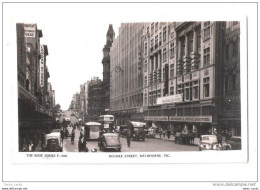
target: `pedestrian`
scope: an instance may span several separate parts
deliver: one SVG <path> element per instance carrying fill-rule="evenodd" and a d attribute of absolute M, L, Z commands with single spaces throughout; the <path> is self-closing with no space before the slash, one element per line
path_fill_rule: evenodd
<path fill-rule="evenodd" d="M 64 136 L 64 132 L 62 127 L 60 133 L 61 135 L 61 139 L 63 143 Z"/>
<path fill-rule="evenodd" d="M 171 132 L 170 129 L 167 129 L 167 138 L 170 139 Z"/>
<path fill-rule="evenodd" d="M 75 132 L 74 128 L 72 131 L 71 138 L 71 143 L 74 144 Z"/>
<path fill-rule="evenodd" d="M 163 138 L 163 142 L 165 142 L 166 134 L 166 130 L 163 130 L 162 132 Z"/>
<path fill-rule="evenodd" d="M 67 140 L 68 134 L 68 130 L 66 126 L 65 131 L 65 137 Z"/>
<path fill-rule="evenodd" d="M 34 149 L 34 145 L 31 139 L 30 142 L 28 146 L 29 152 L 32 152 Z"/>
<path fill-rule="evenodd" d="M 218 143 L 219 144 L 222 146 L 222 135 L 219 133 L 217 137 Z"/>
<path fill-rule="evenodd" d="M 131 135 L 132 134 L 128 132 L 126 137 L 127 141 L 127 146 L 130 147 Z"/>
<path fill-rule="evenodd" d="M 78 151 L 81 152 L 88 152 L 88 147 L 87 149 L 86 144 L 87 144 L 85 139 L 83 136 L 79 139 L 78 146 Z"/>
<path fill-rule="evenodd" d="M 162 131 L 162 128 L 159 129 L 159 135 L 161 140 Z"/>

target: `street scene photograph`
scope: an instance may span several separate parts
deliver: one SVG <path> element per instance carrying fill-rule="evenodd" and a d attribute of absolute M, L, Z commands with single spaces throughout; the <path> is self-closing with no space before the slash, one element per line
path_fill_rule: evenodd
<path fill-rule="evenodd" d="M 211 190 L 220 189 L 259 190 L 258 177 L 258 85 L 258 24 L 258 4 L 253 2 L 123 2 L 17 2 L 2 2 L 2 78 L 2 147 L 2 190 L 91 189 L 192 189 Z"/>
<path fill-rule="evenodd" d="M 77 152 L 81 153 L 144 152 L 205 151 L 203 150 L 223 151 L 241 150 L 241 110 L 240 87 L 240 24 L 239 20 L 221 21 L 192 21 L 176 22 L 173 18 L 172 22 L 120 22 L 103 24 L 97 23 L 91 25 L 66 23 L 66 27 L 73 27 L 65 31 L 62 27 L 64 23 L 54 25 L 46 23 L 42 26 L 36 22 L 15 22 L 16 28 L 18 104 L 18 146 L 19 152 Z M 48 36 L 50 27 L 58 37 Z M 77 37 L 76 30 L 87 32 Z M 95 33 L 95 28 L 100 30 Z M 94 30 L 91 34 L 88 30 Z"/>

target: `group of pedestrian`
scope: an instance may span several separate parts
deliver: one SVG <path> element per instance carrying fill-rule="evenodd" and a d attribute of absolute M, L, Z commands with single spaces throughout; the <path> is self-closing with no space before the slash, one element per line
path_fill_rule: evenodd
<path fill-rule="evenodd" d="M 167 139 L 170 139 L 171 134 L 171 130 L 168 128 L 164 129 L 160 128 L 159 131 L 160 140 L 162 138 L 165 143 L 166 138 Z"/>
<path fill-rule="evenodd" d="M 35 151 L 35 149 L 38 144 L 39 138 L 40 138 L 38 134 L 33 134 L 35 135 L 28 135 L 23 138 L 21 142 L 21 151 L 26 152 L 31 151 L 29 152 L 34 151 Z"/>

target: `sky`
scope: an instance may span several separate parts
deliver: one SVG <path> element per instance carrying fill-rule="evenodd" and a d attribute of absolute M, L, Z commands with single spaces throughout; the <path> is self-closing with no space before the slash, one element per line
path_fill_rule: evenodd
<path fill-rule="evenodd" d="M 103 54 L 102 50 L 106 42 L 106 35 L 109 25 L 112 24 L 116 33 L 117 33 L 120 23 L 116 21 L 107 21 L 101 18 L 97 19 L 97 15 L 96 8 L 85 6 L 75 6 L 76 11 L 72 11 L 74 6 L 71 4 L 20 4 L 11 6 L 13 10 L 17 9 L 19 12 L 12 11 L 12 15 L 10 15 L 12 29 L 16 22 L 29 23 L 36 23 L 38 28 L 42 30 L 43 36 L 41 39 L 41 44 L 47 45 L 49 54 L 47 57 L 47 64 L 49 71 L 51 77 L 47 80 L 52 83 L 52 87 L 55 91 L 56 99 L 56 103 L 60 104 L 62 109 L 68 109 L 72 98 L 73 94 L 80 91 L 80 85 L 91 79 L 91 77 L 97 76 L 102 79 L 103 78 L 102 73 L 103 72 L 102 63 Z"/>
<path fill-rule="evenodd" d="M 4 23 L 4 36 L 5 54 L 13 55 L 8 58 L 11 64 L 7 66 L 12 70 L 17 68 L 16 47 L 16 23 L 36 23 L 38 28 L 42 30 L 43 34 L 43 38 L 41 38 L 41 43 L 47 45 L 49 54 L 47 57 L 47 64 L 50 75 L 49 81 L 55 91 L 56 103 L 60 104 L 62 109 L 68 109 L 72 98 L 73 94 L 80 91 L 80 85 L 91 79 L 92 77 L 97 76 L 102 79 L 102 71 L 103 73 L 102 62 L 103 54 L 102 50 L 106 42 L 106 35 L 109 25 L 112 24 L 117 37 L 120 24 L 124 22 L 139 22 L 170 21 L 201 20 L 209 19 L 218 20 L 222 17 L 225 18 L 232 16 L 237 19 L 237 15 L 233 13 L 229 14 L 229 7 L 227 6 L 227 14 L 225 14 L 224 7 L 220 5 L 212 5 L 215 9 L 206 9 L 200 4 L 124 4 L 102 3 L 13 3 L 11 4 L 4 4 Z M 189 9 L 196 10 L 203 10 L 203 12 L 199 11 L 192 15 L 187 14 L 183 14 L 183 10 L 189 13 Z M 218 10 L 223 10 L 223 14 L 219 15 Z M 13 73 L 13 79 L 17 78 L 16 73 Z M 14 91 L 16 85 L 12 85 Z"/>

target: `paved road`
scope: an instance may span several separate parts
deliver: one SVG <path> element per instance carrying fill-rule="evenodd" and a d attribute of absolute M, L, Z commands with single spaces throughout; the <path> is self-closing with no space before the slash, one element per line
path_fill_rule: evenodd
<path fill-rule="evenodd" d="M 120 141 L 122 145 L 122 149 L 121 152 L 158 152 L 185 151 L 198 151 L 198 147 L 193 145 L 185 145 L 175 144 L 174 142 L 168 141 L 162 142 L 164 141 L 159 139 L 149 138 L 145 139 L 145 141 L 131 141 L 131 144 L 129 148 L 127 146 L 126 138 L 121 138 L 120 136 Z M 64 139 L 63 144 L 64 144 L 63 151 L 66 152 L 78 152 L 78 140 L 80 131 L 76 130 L 75 135 L 75 140 L 74 145 L 71 144 L 70 137 L 68 139 Z M 92 141 L 88 140 L 87 142 L 87 146 L 90 150 L 96 148 L 98 153 L 105 153 L 99 149 L 98 146 L 98 142 L 93 140 Z"/>
<path fill-rule="evenodd" d="M 61 115 L 59 118 L 59 122 L 62 123 L 62 122 L 65 117 L 69 117 L 71 119 L 71 123 L 76 124 L 74 123 L 78 122 L 78 118 L 75 116 L 71 116 L 72 112 L 73 113 L 71 110 L 67 111 L 69 110 L 65 110 L 64 112 L 66 116 Z"/>

